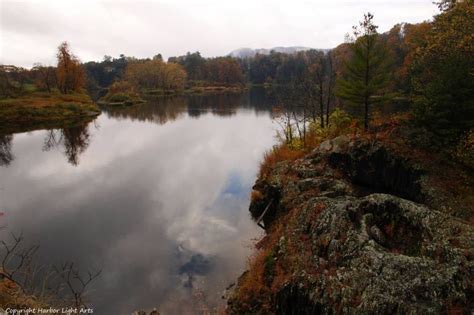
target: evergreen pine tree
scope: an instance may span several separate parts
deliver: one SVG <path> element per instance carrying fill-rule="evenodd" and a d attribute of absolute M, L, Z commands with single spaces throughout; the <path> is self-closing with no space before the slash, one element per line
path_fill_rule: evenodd
<path fill-rule="evenodd" d="M 378 35 L 377 30 L 378 26 L 374 25 L 373 20 L 374 16 L 370 13 L 366 13 L 359 27 L 353 26 L 354 38 L 351 46 L 352 52 L 352 57 L 345 65 L 345 70 L 343 76 L 337 81 L 336 92 L 337 96 L 350 105 L 363 106 L 364 112 L 364 125 L 366 131 L 369 127 L 369 117 L 371 105 L 382 98 L 376 96 L 385 85 L 388 79 L 387 68 L 387 54 L 384 46 Z"/>

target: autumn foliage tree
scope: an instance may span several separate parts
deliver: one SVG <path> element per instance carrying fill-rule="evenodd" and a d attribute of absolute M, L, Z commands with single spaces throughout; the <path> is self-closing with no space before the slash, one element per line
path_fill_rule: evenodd
<path fill-rule="evenodd" d="M 205 76 L 208 81 L 214 83 L 225 85 L 240 84 L 244 83 L 244 78 L 242 70 L 240 65 L 235 59 L 228 57 L 218 57 L 220 58 L 209 59 L 205 65 Z"/>
<path fill-rule="evenodd" d="M 53 88 L 55 88 L 57 84 L 56 71 L 57 70 L 53 67 L 49 66 L 44 66 L 39 63 L 35 64 L 31 71 L 35 73 L 35 83 L 38 89 L 43 90 L 47 90 L 45 91 L 51 92 Z"/>
<path fill-rule="evenodd" d="M 171 90 L 179 90 L 184 88 L 187 76 L 186 72 L 182 66 L 176 63 L 166 63 L 158 58 L 150 60 L 140 60 L 130 61 L 125 71 L 124 79 L 133 85 L 138 88 Z"/>
<path fill-rule="evenodd" d="M 418 24 L 409 24 L 405 23 L 396 25 L 385 35 L 387 49 L 390 51 L 390 55 L 393 61 L 390 65 L 389 70 L 392 75 L 392 81 L 389 86 L 393 91 L 403 95 L 408 95 L 411 91 L 411 69 L 417 50 L 425 44 L 427 35 L 428 35 L 432 27 L 430 22 L 423 22 Z"/>
<path fill-rule="evenodd" d="M 58 48 L 57 57 L 57 67 L 56 71 L 57 83 L 59 89 L 61 93 L 66 94 L 71 92 L 78 91 L 85 86 L 85 72 L 82 66 L 80 61 L 71 51 L 68 43 L 63 41 Z"/>
<path fill-rule="evenodd" d="M 463 2 L 462 0 L 436 0 L 438 1 L 434 1 L 434 2 L 438 7 L 441 11 L 447 11 L 451 9 L 458 3 Z"/>
<path fill-rule="evenodd" d="M 469 1 L 458 3 L 448 10 L 436 17 L 423 43 L 416 51 L 411 69 L 412 73 L 412 82 L 415 106 L 414 111 L 416 120 L 427 128 L 441 139 L 448 140 L 455 140 L 458 136 L 474 127 L 474 42 L 473 38 L 474 30 L 474 4 Z"/>
<path fill-rule="evenodd" d="M 245 79 L 241 65 L 237 59 L 229 57 L 207 58 L 202 57 L 199 52 L 191 53 L 188 52 L 185 56 L 171 57 L 168 60 L 168 64 L 178 64 L 184 67 L 191 85 L 195 84 L 214 85 L 232 85 L 244 83 Z"/>

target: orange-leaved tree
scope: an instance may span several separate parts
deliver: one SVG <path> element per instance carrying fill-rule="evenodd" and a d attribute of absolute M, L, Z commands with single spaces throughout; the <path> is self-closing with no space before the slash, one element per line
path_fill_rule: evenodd
<path fill-rule="evenodd" d="M 85 72 L 82 66 L 80 61 L 71 51 L 68 43 L 63 41 L 58 48 L 57 57 L 57 84 L 59 89 L 61 93 L 66 94 L 74 91 L 78 91 L 85 86 Z"/>

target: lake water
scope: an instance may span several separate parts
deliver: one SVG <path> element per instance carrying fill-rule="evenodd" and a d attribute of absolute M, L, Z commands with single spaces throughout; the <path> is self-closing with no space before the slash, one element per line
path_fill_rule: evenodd
<path fill-rule="evenodd" d="M 164 314 L 186 314 L 223 304 L 222 293 L 244 270 L 247 258 L 251 254 L 253 240 L 261 235 L 261 231 L 252 220 L 248 211 L 249 197 L 264 152 L 275 144 L 275 126 L 272 122 L 269 101 L 259 91 L 240 95 L 220 95 L 196 97 L 157 98 L 144 104 L 104 111 L 94 121 L 73 127 L 55 130 L 42 130 L 5 136 L 0 138 L 0 211 L 1 239 L 8 239 L 8 232 L 23 233 L 26 243 L 41 245 L 35 259 L 38 264 L 47 265 L 72 261 L 84 271 L 88 269 L 102 269 L 102 274 L 93 284 L 87 298 L 97 314 L 130 314 L 133 310 L 157 308 Z"/>

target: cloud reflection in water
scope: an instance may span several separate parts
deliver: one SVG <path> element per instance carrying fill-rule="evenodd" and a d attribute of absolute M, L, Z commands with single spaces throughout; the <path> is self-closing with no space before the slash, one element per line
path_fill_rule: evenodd
<path fill-rule="evenodd" d="M 15 135 L 9 141 L 11 153 L 15 158 L 8 166 L 0 166 L 0 206 L 6 213 L 4 218 L 10 230 L 23 230 L 28 241 L 41 244 L 39 260 L 45 264 L 72 260 L 81 266 L 98 266 L 103 268 L 103 274 L 96 283 L 91 298 L 98 314 L 128 314 L 137 309 L 157 307 L 164 313 L 186 313 L 195 306 L 190 295 L 198 289 L 210 305 L 218 303 L 223 290 L 243 271 L 246 258 L 250 252 L 251 239 L 261 234 L 248 215 L 248 198 L 263 152 L 274 144 L 274 132 L 269 113 L 262 104 L 252 104 L 252 99 L 241 95 L 233 103 L 227 98 L 223 102 L 231 102 L 220 108 L 210 99 L 205 101 L 213 105 L 190 103 L 188 98 L 180 101 L 152 102 L 136 108 L 108 111 L 87 127 L 87 146 L 82 150 L 75 150 L 76 155 L 72 162 L 60 146 L 44 151 L 43 147 L 49 131 L 39 131 Z"/>

